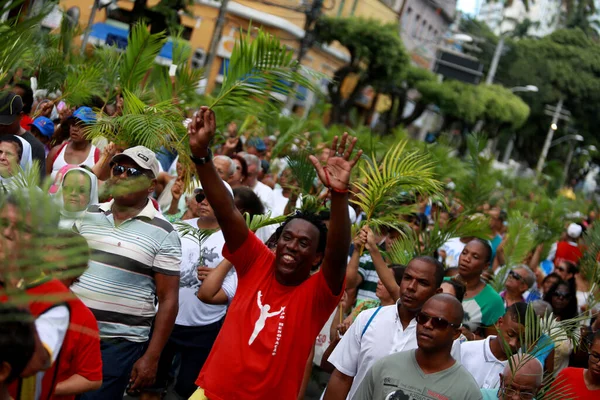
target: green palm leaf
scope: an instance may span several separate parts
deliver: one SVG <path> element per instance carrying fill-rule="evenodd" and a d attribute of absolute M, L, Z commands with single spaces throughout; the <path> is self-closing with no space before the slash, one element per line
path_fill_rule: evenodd
<path fill-rule="evenodd" d="M 285 215 L 272 218 L 270 212 L 266 214 L 259 214 L 255 215 L 251 218 L 249 214 L 247 213 L 244 214 L 245 220 L 249 230 L 255 232 L 264 227 L 276 224 L 281 224 L 286 220 L 287 216 Z"/>
<path fill-rule="evenodd" d="M 270 109 L 275 109 L 282 104 L 281 99 L 276 95 L 295 95 L 293 87 L 296 83 L 314 92 L 318 91 L 318 87 L 314 82 L 320 75 L 312 73 L 297 63 L 291 50 L 281 44 L 278 38 L 258 28 L 256 36 L 252 40 L 250 33 L 243 35 L 236 42 L 223 81 L 221 88 L 210 107 L 216 111 L 222 108 L 233 107 L 244 110 L 251 114 Z"/>
<path fill-rule="evenodd" d="M 286 157 L 287 162 L 293 176 L 302 192 L 308 194 L 312 192 L 314 187 L 315 181 L 317 177 L 316 171 L 312 163 L 309 158 L 309 155 L 313 154 L 310 148 L 304 148 Z"/>
<path fill-rule="evenodd" d="M 100 96 L 104 94 L 103 90 L 104 86 L 102 81 L 102 77 L 105 72 L 97 66 L 90 64 L 75 65 L 73 70 L 68 72 L 62 87 L 62 93 L 61 98 L 68 104 L 77 105 L 86 104 L 96 95 Z"/>
<path fill-rule="evenodd" d="M 359 206 L 366 215 L 367 223 L 382 214 L 387 215 L 398 215 L 395 205 L 390 204 L 390 200 L 403 191 L 412 193 L 433 195 L 441 193 L 442 188 L 440 182 L 434 178 L 434 164 L 427 155 L 418 151 L 405 151 L 407 141 L 401 141 L 387 151 L 382 160 L 378 162 L 373 154 L 372 158 L 363 163 L 360 168 L 361 175 L 368 184 L 357 186 L 354 192 L 356 199 L 352 201 Z"/>
<path fill-rule="evenodd" d="M 164 33 L 150 34 L 147 26 L 143 24 L 137 24 L 131 28 L 127 47 L 123 56 L 122 63 L 119 69 L 120 84 L 121 88 L 132 92 L 139 88 L 145 76 L 154 64 L 155 60 L 166 41 Z"/>

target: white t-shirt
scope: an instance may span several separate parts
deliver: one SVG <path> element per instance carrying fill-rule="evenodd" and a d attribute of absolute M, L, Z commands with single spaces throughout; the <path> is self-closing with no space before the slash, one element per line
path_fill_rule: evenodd
<path fill-rule="evenodd" d="M 371 319 L 378 308 L 369 309 L 360 313 L 330 356 L 328 360 L 337 370 L 346 375 L 354 378 L 351 388 L 346 399 L 352 399 L 360 384 L 371 367 L 378 361 L 388 355 L 417 348 L 416 328 L 417 324 L 414 318 L 404 330 L 398 314 L 398 304 L 382 307 L 376 315 Z M 456 340 L 452 349 L 452 356 L 460 363 L 460 343 Z"/>
<path fill-rule="evenodd" d="M 319 366 L 321 365 L 322 358 L 326 349 L 328 348 L 331 342 L 330 334 L 330 330 L 333 319 L 337 316 L 338 312 L 338 307 L 332 313 L 330 317 L 321 330 L 317 337 L 315 344 L 315 351 L 313 360 L 313 364 Z"/>
<path fill-rule="evenodd" d="M 274 207 L 274 196 L 273 189 L 259 181 L 258 180 L 256 186 L 252 189 L 257 196 L 259 197 L 265 208 L 265 212 L 273 211 Z"/>
<path fill-rule="evenodd" d="M 289 199 L 283 196 L 283 189 L 279 186 L 275 186 L 277 187 L 273 190 L 274 200 L 274 206 L 271 217 L 275 217 L 279 216 L 284 215 L 285 209 L 288 203 Z"/>
<path fill-rule="evenodd" d="M 485 339 L 461 343 L 461 362 L 466 369 L 472 374 L 480 389 L 494 389 L 500 386 L 499 374 L 502 373 L 508 361 L 499 361 L 493 354 L 490 347 L 490 341 L 496 336 L 490 336 Z"/>
<path fill-rule="evenodd" d="M 445 265 L 449 268 L 458 267 L 459 263 L 459 258 L 466 245 L 465 243 L 461 242 L 460 238 L 451 238 L 439 248 L 446 252 Z"/>
<path fill-rule="evenodd" d="M 204 303 L 196 297 L 201 284 L 197 277 L 197 270 L 200 260 L 200 249 L 197 241 L 191 237 L 181 236 L 182 256 L 180 271 L 179 310 L 175 324 L 186 326 L 204 326 L 217 322 L 225 316 L 227 305 L 211 305 Z M 214 269 L 223 260 L 222 251 L 225 241 L 221 231 L 216 231 L 203 243 L 202 250 L 203 265 Z M 237 287 L 237 275 L 233 268 L 225 278 L 222 287 L 231 302 Z M 197 228 L 197 218 L 183 221 Z"/>

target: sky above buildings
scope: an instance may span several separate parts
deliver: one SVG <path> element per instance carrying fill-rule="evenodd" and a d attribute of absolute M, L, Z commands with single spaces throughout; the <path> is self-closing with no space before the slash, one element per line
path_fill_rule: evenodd
<path fill-rule="evenodd" d="M 466 13 L 473 15 L 476 13 L 477 6 L 479 1 L 477 0 L 458 0 L 457 7 L 457 9 Z"/>

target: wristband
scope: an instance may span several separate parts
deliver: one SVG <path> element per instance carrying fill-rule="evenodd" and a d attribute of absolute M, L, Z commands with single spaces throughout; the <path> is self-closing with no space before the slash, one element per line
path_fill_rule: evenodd
<path fill-rule="evenodd" d="M 346 194 L 350 191 L 347 188 L 342 190 L 331 187 L 331 185 L 328 172 L 327 167 L 324 167 L 323 169 L 324 171 L 327 184 L 327 189 L 329 189 L 329 190 L 339 194 Z"/>
<path fill-rule="evenodd" d="M 204 165 L 211 161 L 213 157 L 213 153 L 209 147 L 207 150 L 207 155 L 204 157 L 196 157 L 192 154 L 190 157 L 191 161 L 196 165 Z"/>

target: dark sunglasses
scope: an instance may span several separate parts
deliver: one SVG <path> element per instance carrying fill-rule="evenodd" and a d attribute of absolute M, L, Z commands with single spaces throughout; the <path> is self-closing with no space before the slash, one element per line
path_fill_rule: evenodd
<path fill-rule="evenodd" d="M 194 192 L 195 198 L 197 203 L 202 203 L 206 197 L 202 189 L 195 189 Z"/>
<path fill-rule="evenodd" d="M 128 178 L 129 177 L 139 177 L 147 174 L 144 170 L 143 170 L 132 167 L 127 167 L 120 165 L 117 164 L 113 165 L 112 170 L 113 176 L 119 176 L 126 172 Z"/>
<path fill-rule="evenodd" d="M 519 275 L 519 274 L 512 270 L 509 272 L 509 276 L 519 281 L 524 281 L 523 277 Z"/>
<path fill-rule="evenodd" d="M 564 267 L 558 266 L 560 267 L 557 267 L 554 269 L 560 272 L 566 272 L 566 269 Z"/>
<path fill-rule="evenodd" d="M 462 324 L 455 324 L 451 323 L 445 319 L 440 317 L 433 317 L 426 314 L 420 311 L 416 316 L 416 320 L 418 324 L 423 325 L 431 321 L 433 328 L 441 330 L 447 329 L 449 325 L 454 328 L 460 328 Z"/>
<path fill-rule="evenodd" d="M 565 299 L 570 298 L 571 294 L 566 292 L 554 292 L 553 296 L 561 299 Z"/>

